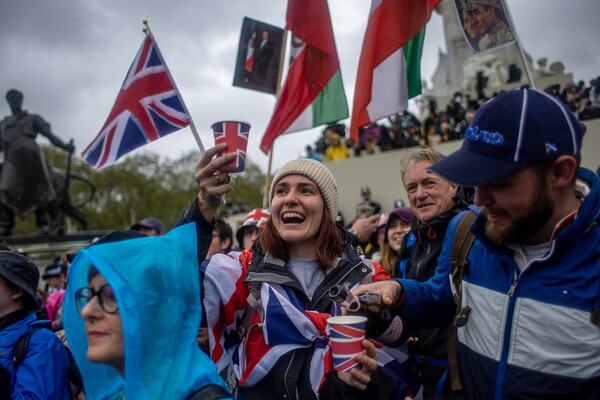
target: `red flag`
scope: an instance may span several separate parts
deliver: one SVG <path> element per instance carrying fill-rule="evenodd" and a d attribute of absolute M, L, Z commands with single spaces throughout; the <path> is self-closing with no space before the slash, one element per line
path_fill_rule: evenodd
<path fill-rule="evenodd" d="M 292 32 L 294 36 L 304 42 L 290 66 L 285 84 L 282 89 L 272 117 L 261 142 L 261 150 L 267 154 L 276 137 L 283 133 L 301 130 L 328 123 L 335 122 L 348 116 L 348 110 L 339 68 L 339 64 L 328 7 L 325 0 L 289 0 L 288 4 L 286 28 Z"/>
<path fill-rule="evenodd" d="M 442 0 L 373 0 L 360 58 L 350 127 L 351 137 L 358 144 L 358 129 L 382 118 L 406 110 L 411 90 L 410 85 L 416 83 L 407 79 L 407 69 L 415 63 L 420 64 L 420 49 L 423 40 L 421 36 L 416 54 L 406 54 L 410 46 L 406 46 L 422 29 L 430 18 L 435 6 Z M 420 92 L 420 77 L 416 81 L 418 95 Z"/>
<path fill-rule="evenodd" d="M 170 133 L 182 129 L 190 124 L 191 118 L 188 113 L 157 46 L 151 34 L 147 34 L 130 68 L 112 109 L 104 125 L 97 136 L 83 152 L 82 156 L 88 163 L 97 168 L 108 166 L 124 155 L 133 150 Z"/>

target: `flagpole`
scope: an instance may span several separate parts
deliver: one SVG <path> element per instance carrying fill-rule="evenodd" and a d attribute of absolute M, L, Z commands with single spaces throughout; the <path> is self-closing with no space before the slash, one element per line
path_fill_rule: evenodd
<path fill-rule="evenodd" d="M 263 209 L 266 209 L 268 206 L 268 198 L 270 189 L 271 177 L 271 172 L 273 156 L 273 151 L 276 138 L 275 138 L 269 150 L 269 155 L 267 171 L 265 181 L 265 188 L 263 196 Z M 285 29 L 283 39 L 284 46 L 283 50 L 280 55 L 280 61 L 279 65 L 283 66 L 279 70 L 277 82 L 276 95 L 276 101 L 278 100 L 281 88 L 281 83 L 283 72 L 283 68 L 285 56 L 287 45 L 287 41 L 288 31 L 289 30 Z"/>
<path fill-rule="evenodd" d="M 529 67 L 526 61 L 524 52 L 520 43 L 519 36 L 518 36 L 516 27 L 513 20 L 508 6 L 504 0 L 502 0 L 502 5 L 510 25 L 513 29 L 513 34 L 515 38 L 515 43 L 517 46 L 520 57 L 525 70 L 526 75 L 531 87 L 535 89 L 535 84 L 532 77 Z"/>
<path fill-rule="evenodd" d="M 275 140 L 270 147 L 269 154 L 267 172 L 265 179 L 265 186 L 263 195 L 263 199 L 262 208 L 267 210 L 268 206 L 268 199 L 270 191 L 271 176 L 271 172 L 273 156 L 273 151 Z"/>
<path fill-rule="evenodd" d="M 197 131 L 191 115 L 176 84 L 173 78 L 167 65 L 164 61 L 162 54 L 152 33 L 147 20 L 142 20 L 145 27 L 143 31 L 151 37 L 152 41 L 156 44 L 155 48 L 157 52 L 165 67 L 166 72 L 170 79 L 177 94 L 181 101 L 181 103 L 185 112 L 189 117 L 189 126 L 200 150 L 201 156 L 205 153 L 205 148 L 203 144 Z"/>

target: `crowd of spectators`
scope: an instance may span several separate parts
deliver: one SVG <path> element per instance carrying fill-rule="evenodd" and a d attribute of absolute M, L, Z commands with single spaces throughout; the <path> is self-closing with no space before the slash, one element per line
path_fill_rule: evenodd
<path fill-rule="evenodd" d="M 596 78 L 589 81 L 589 86 L 585 87 L 585 83 L 582 79 L 576 83 L 566 83 L 562 89 L 558 84 L 548 86 L 545 91 L 551 94 L 563 102 L 572 112 L 576 114 L 579 120 L 586 120 L 600 117 L 600 75 Z"/>
<path fill-rule="evenodd" d="M 376 123 L 361 129 L 359 133 L 359 144 L 355 143 L 349 138 L 345 124 L 333 124 L 326 127 L 314 146 L 306 145 L 307 157 L 312 158 L 319 155 L 326 161 L 333 161 L 361 155 L 419 146 L 428 147 L 433 143 L 461 139 L 470 119 L 474 114 L 474 110 L 469 110 L 461 104 L 462 96 L 460 92 L 444 111 L 438 112 L 434 99 L 429 101 L 429 116 L 423 123 L 412 113 L 408 111 L 391 116 L 384 123 Z"/>
<path fill-rule="evenodd" d="M 464 133 L 479 107 L 500 93 L 494 93 L 488 98 L 481 89 L 475 100 L 468 94 L 456 92 L 445 107 L 439 107 L 435 99 L 431 98 L 425 100 L 426 104 L 425 117 L 422 121 L 408 111 L 388 117 L 387 120 L 362 128 L 359 134 L 359 143 L 355 143 L 349 136 L 345 125 L 339 123 L 330 125 L 325 128 L 315 144 L 306 146 L 307 157 L 327 161 L 332 161 L 368 154 L 418 146 L 425 147 L 449 141 L 462 139 Z M 582 80 L 577 83 L 566 83 L 562 89 L 560 84 L 551 85 L 544 89 L 568 106 L 577 116 L 580 121 L 600 117 L 600 77 L 590 80 L 588 87 Z"/>
<path fill-rule="evenodd" d="M 163 222 L 151 216 L 138 221 L 127 231 L 115 231 L 55 258 L 42 275 L 46 288 L 39 288 L 40 269 L 22 252 L 0 245 L 0 351 L 0 399 L 33 397 L 54 400 L 168 398 L 173 400 L 282 398 L 327 399 L 369 398 L 387 400 L 410 398 L 436 399 L 475 398 L 493 392 L 506 399 L 532 392 L 537 399 L 558 393 L 557 398 L 600 398 L 597 346 L 581 346 L 580 339 L 598 343 L 600 301 L 597 295 L 600 197 L 598 176 L 578 165 L 585 127 L 563 103 L 540 91 L 525 87 L 502 94 L 479 108 L 470 125 L 503 136 L 502 141 L 483 141 L 467 133 L 466 146 L 446 157 L 430 147 L 400 154 L 398 183 L 406 192 L 409 208 L 397 199 L 389 214 L 371 196 L 371 188 L 362 185 L 354 219 L 346 227 L 339 219 L 339 190 L 331 169 L 317 161 L 299 157 L 278 169 L 270 184 L 268 209 L 252 209 L 235 235 L 239 246 L 234 253 L 233 228 L 217 216 L 232 179 L 222 168 L 237 157 L 220 144 L 206 150 L 193 172 L 200 189 L 168 235 Z M 431 114 L 422 124 L 411 113 L 393 116 L 388 131 L 396 128 L 417 147 L 433 133 L 439 141 L 459 139 L 468 123 L 471 104 L 458 92 L 441 113 L 429 102 Z M 362 346 L 349 355 L 334 352 L 349 344 L 352 325 L 336 332 L 332 319 L 351 301 L 360 305 L 365 329 L 353 340 Z M 516 367 L 471 350 L 494 332 L 504 332 L 513 339 L 493 342 L 494 354 L 527 353 Z M 326 159 L 343 147 L 341 125 L 327 127 L 332 145 L 325 148 Z M 378 130 L 364 129 L 365 146 L 381 146 L 384 128 Z M 594 98 L 596 89 L 571 90 L 572 98 Z M 573 377 L 566 372 L 584 365 L 588 375 Z M 531 332 L 547 332 L 533 337 L 538 346 L 530 346 Z M 499 384 L 492 369 L 505 375 Z M 333 292 L 350 291 L 339 300 Z M 162 325 L 178 335 L 165 334 Z"/>

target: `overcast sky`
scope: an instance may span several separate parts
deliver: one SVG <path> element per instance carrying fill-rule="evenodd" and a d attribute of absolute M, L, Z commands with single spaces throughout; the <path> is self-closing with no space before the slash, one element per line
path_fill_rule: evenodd
<path fill-rule="evenodd" d="M 249 158 L 266 169 L 267 158 L 259 149 L 259 143 L 275 104 L 274 96 L 231 86 L 242 20 L 244 16 L 284 28 L 287 2 L 283 0 L 230 0 L 218 1 L 196 0 L 130 0 L 126 1 L 108 0 L 1 0 L 0 5 L 0 92 L 3 98 L 8 89 L 15 88 L 25 93 L 25 109 L 41 115 L 52 124 L 54 132 L 65 140 L 74 138 L 78 154 L 90 143 L 104 123 L 127 71 L 143 39 L 142 20 L 147 18 L 161 50 L 206 147 L 212 146 L 211 123 L 224 119 L 248 120 L 252 126 L 248 152 Z M 562 61 L 575 80 L 588 80 L 600 74 L 600 22 L 600 0 L 507 0 L 522 46 L 535 60 L 546 56 L 549 62 Z M 348 103 L 352 104 L 358 59 L 371 2 L 367 0 L 328 0 Z M 320 128 L 284 136 L 275 142 L 274 169 L 303 153 L 304 145 L 317 139 Z M 445 50 L 441 17 L 435 13 L 428 25 L 422 65 L 423 79 L 429 80 L 435 69 L 439 49 Z M 174 159 L 197 145 L 188 128 L 143 147 Z M 1 102 L 0 115 L 11 114 L 7 104 Z"/>

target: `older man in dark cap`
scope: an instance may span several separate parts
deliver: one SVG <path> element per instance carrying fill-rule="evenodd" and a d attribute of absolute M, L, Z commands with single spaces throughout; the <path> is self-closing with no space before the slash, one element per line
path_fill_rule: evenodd
<path fill-rule="evenodd" d="M 41 299 L 36 292 L 39 279 L 39 269 L 26 257 L 13 251 L 0 251 L 0 398 L 29 399 L 69 400 L 70 392 L 67 372 L 70 362 L 67 350 L 58 337 L 49 330 L 51 322 L 38 320 L 34 311 L 41 307 Z M 16 350 L 22 346 L 24 350 Z"/>

